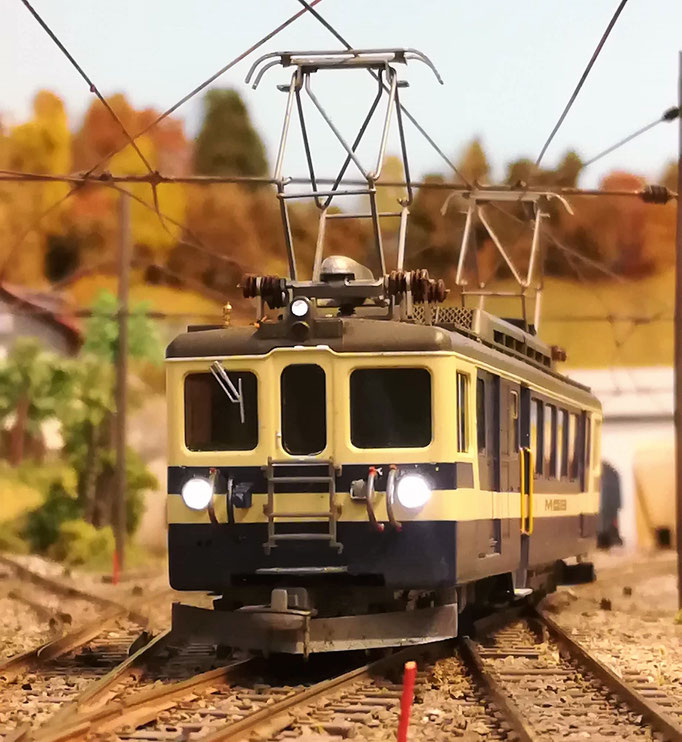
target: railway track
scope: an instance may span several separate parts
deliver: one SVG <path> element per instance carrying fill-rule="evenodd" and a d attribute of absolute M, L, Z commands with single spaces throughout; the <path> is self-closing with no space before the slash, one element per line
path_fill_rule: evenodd
<path fill-rule="evenodd" d="M 136 607 L 82 589 L 63 579 L 39 574 L 13 559 L 0 555 L 0 564 L 4 569 L 5 601 L 15 601 L 32 614 L 29 623 L 38 626 L 31 635 L 44 638 L 27 651 L 16 651 L 9 657 L 0 661 L 0 737 L 25 737 L 31 729 L 78 703 L 91 704 L 106 693 L 107 688 L 133 674 L 142 662 L 165 638 L 164 634 L 153 640 L 146 628 L 149 622 L 149 616 L 139 609 L 147 603 L 155 604 L 162 595 L 136 596 Z M 73 618 L 61 606 L 79 616 L 94 617 L 72 628 Z M 4 640 L 3 652 L 25 644 L 25 639 L 16 642 Z M 81 611 L 81 604 L 87 604 L 89 611 Z"/>
<path fill-rule="evenodd" d="M 468 669 L 496 706 L 503 711 L 517 738 L 524 742 L 558 739 L 573 740 L 588 739 L 651 739 L 682 740 L 682 726 L 679 715 L 664 707 L 658 695 L 654 699 L 628 678 L 620 678 L 566 632 L 553 619 L 541 612 L 536 612 L 528 618 L 518 620 L 475 641 L 464 638 L 461 643 L 461 651 Z"/>
<path fill-rule="evenodd" d="M 402 665 L 409 658 L 419 662 L 410 740 L 448 740 L 458 737 L 531 741 L 562 739 L 682 739 L 682 709 L 677 701 L 633 674 L 620 679 L 548 616 L 538 611 L 528 618 L 513 610 L 478 624 L 477 638 L 400 650 L 370 664 L 360 664 L 357 658 L 319 658 L 306 666 L 291 659 L 278 664 L 253 658 L 218 660 L 213 647 L 174 648 L 168 631 L 154 637 L 141 631 L 140 614 L 122 605 L 109 606 L 97 619 L 0 666 L 0 735 L 13 742 L 64 742 L 68 740 L 120 740 L 124 742 L 173 742 L 191 737 L 206 742 L 220 742 L 253 738 L 283 742 L 293 738 L 340 741 L 352 737 L 379 742 L 393 736 L 399 719 Z"/>

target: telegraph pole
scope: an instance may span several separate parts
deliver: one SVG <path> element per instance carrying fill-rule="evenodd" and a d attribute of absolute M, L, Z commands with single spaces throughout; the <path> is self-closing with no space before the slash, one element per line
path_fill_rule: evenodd
<path fill-rule="evenodd" d="M 118 281 L 118 338 L 116 346 L 115 362 L 116 368 L 115 391 L 116 416 L 115 435 L 116 461 L 115 494 L 113 509 L 113 518 L 115 541 L 114 578 L 117 582 L 119 569 L 123 569 L 125 563 L 127 475 L 126 468 L 126 417 L 127 395 L 129 290 L 131 253 L 130 195 L 122 190 L 119 197 L 119 250 Z"/>
<path fill-rule="evenodd" d="M 678 158 L 676 252 L 675 309 L 675 382 L 674 386 L 675 396 L 675 403 L 676 491 L 676 536 L 678 591 L 678 608 L 682 609 L 682 207 L 681 203 L 682 197 L 682 50 L 679 54 L 678 102 L 680 113 L 678 120 L 679 131 Z"/>

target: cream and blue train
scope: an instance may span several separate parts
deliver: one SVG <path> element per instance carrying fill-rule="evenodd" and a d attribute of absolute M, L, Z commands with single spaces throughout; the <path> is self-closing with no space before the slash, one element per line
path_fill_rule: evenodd
<path fill-rule="evenodd" d="M 176 338 L 167 349 L 168 439 L 168 531 L 171 586 L 178 590 L 208 592 L 215 596 L 213 611 L 182 603 L 174 606 L 174 630 L 190 637 L 248 649 L 300 653 L 418 643 L 457 635 L 459 614 L 467 607 L 489 597 L 551 588 L 560 560 L 584 554 L 593 543 L 599 502 L 601 406 L 588 389 L 554 371 L 553 351 L 531 333 L 482 311 L 443 306 L 444 290 L 423 271 L 398 272 L 377 280 L 346 258 L 327 258 L 317 282 L 299 282 L 265 276 L 246 280 L 244 291 L 280 314 L 255 326 L 197 327 Z"/>

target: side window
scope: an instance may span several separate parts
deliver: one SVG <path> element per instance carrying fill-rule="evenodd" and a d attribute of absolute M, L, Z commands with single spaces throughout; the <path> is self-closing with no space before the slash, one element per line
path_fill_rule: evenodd
<path fill-rule="evenodd" d="M 557 478 L 565 478 L 568 474 L 568 456 L 567 445 L 568 439 L 567 435 L 568 423 L 568 412 L 563 408 L 559 413 L 557 424 Z"/>
<path fill-rule="evenodd" d="M 592 419 L 589 414 L 584 414 L 584 447 L 581 448 L 580 452 L 581 456 L 584 460 L 584 471 L 586 474 L 589 470 L 591 465 L 591 425 Z"/>
<path fill-rule="evenodd" d="M 457 388 L 457 446 L 459 452 L 466 452 L 468 448 L 467 423 L 468 412 L 468 376 L 461 372 L 457 372 L 456 378 Z"/>
<path fill-rule="evenodd" d="M 592 451 L 592 465 L 598 464 L 600 460 L 601 454 L 601 432 L 602 420 L 595 420 L 594 423 L 593 448 Z"/>
<path fill-rule="evenodd" d="M 554 441 L 554 425 L 556 414 L 556 408 L 552 405 L 545 405 L 544 414 L 544 430 L 543 441 L 544 473 L 546 478 L 552 478 L 554 475 L 554 459 L 553 455 Z"/>
<path fill-rule="evenodd" d="M 518 451 L 519 447 L 519 396 L 517 391 L 511 391 L 510 396 L 510 414 L 511 436 L 512 453 Z"/>
<path fill-rule="evenodd" d="M 477 419 L 477 430 L 478 452 L 485 452 L 486 446 L 486 389 L 484 379 L 479 378 L 477 381 L 476 399 Z"/>
<path fill-rule="evenodd" d="M 578 418 L 575 413 L 570 413 L 568 423 L 568 432 L 567 436 L 568 442 L 568 458 L 569 476 L 572 481 L 578 478 L 578 458 L 577 454 L 578 448 L 578 432 L 579 434 Z"/>
<path fill-rule="evenodd" d="M 535 464 L 535 473 L 538 475 L 542 474 L 543 468 L 543 412 L 542 401 L 535 399 L 531 399 L 530 446 Z"/>

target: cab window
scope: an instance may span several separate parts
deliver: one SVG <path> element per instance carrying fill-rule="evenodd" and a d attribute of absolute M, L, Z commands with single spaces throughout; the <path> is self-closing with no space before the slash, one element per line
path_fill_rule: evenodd
<path fill-rule="evenodd" d="M 282 445 L 288 453 L 296 455 L 308 455 L 318 453 L 326 447 L 326 382 L 324 370 L 317 364 L 294 364 L 286 367 L 281 373 L 281 399 Z"/>
<path fill-rule="evenodd" d="M 432 414 L 431 375 L 427 369 L 413 368 L 364 368 L 354 370 L 350 377 L 350 408 L 351 440 L 353 445 L 360 448 L 424 447 L 430 444 L 432 437 Z"/>
<path fill-rule="evenodd" d="M 231 371 L 227 369 L 231 381 L 236 388 L 241 388 L 242 404 L 232 403 L 212 373 L 193 373 L 186 376 L 184 385 L 185 407 L 185 444 L 190 451 L 252 450 L 258 445 L 258 414 L 257 379 L 254 373 L 246 371 Z"/>

